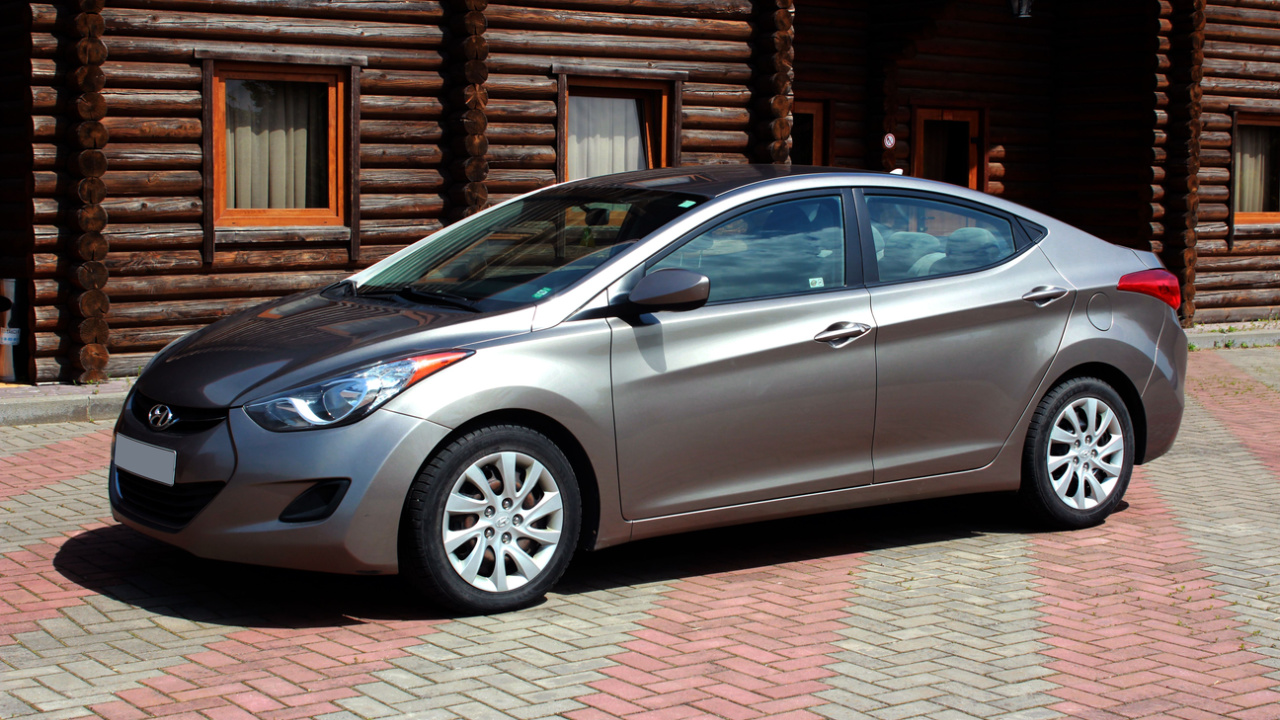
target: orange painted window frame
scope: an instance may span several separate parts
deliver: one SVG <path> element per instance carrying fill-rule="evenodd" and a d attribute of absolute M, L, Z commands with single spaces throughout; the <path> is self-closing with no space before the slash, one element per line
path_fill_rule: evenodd
<path fill-rule="evenodd" d="M 1237 114 L 1233 127 L 1231 154 L 1230 207 L 1230 218 L 1233 225 L 1268 224 L 1280 224 L 1280 211 L 1260 212 L 1235 212 L 1237 171 L 1237 151 L 1236 138 L 1240 127 L 1255 126 L 1280 127 L 1280 116 L 1270 115 L 1250 114 L 1242 112 Z"/>
<path fill-rule="evenodd" d="M 216 227 L 340 226 L 345 224 L 344 199 L 345 166 L 342 140 L 345 136 L 342 107 L 347 88 L 346 74 L 341 69 L 313 68 L 300 69 L 294 66 L 242 65 L 219 63 L 214 69 L 212 86 L 213 94 L 212 128 L 214 201 L 213 222 Z M 322 82 L 328 84 L 328 154 L 329 158 L 328 207 L 287 209 L 273 208 L 228 208 L 226 200 L 226 84 L 227 79 L 240 79 L 309 82 Z"/>
<path fill-rule="evenodd" d="M 635 99 L 643 103 L 642 119 L 647 169 L 671 167 L 671 121 L 674 89 L 671 81 L 589 76 L 567 76 L 566 96 L 578 96 Z M 564 158 L 559 173 L 561 181 L 567 180 L 568 124 L 568 104 L 566 98 L 560 122 L 562 129 L 558 150 L 558 158 Z"/>
<path fill-rule="evenodd" d="M 968 188 L 986 192 L 986 179 L 982 167 L 985 163 L 979 148 L 982 138 L 982 111 L 977 109 L 916 108 L 911 129 L 912 176 L 922 178 L 924 169 L 924 151 L 923 142 L 925 121 L 931 120 L 959 121 L 968 123 L 970 142 L 968 150 L 969 165 Z"/>
<path fill-rule="evenodd" d="M 800 100 L 796 99 L 793 104 L 792 114 L 808 114 L 814 116 L 813 153 L 815 157 L 815 165 L 830 165 L 832 161 L 828 148 L 827 102 L 819 100 Z"/>

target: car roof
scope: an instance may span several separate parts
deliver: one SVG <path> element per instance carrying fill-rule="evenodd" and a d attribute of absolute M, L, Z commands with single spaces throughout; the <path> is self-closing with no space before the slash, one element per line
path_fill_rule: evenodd
<path fill-rule="evenodd" d="M 625 188 L 661 190 L 702 196 L 710 199 L 743 187 L 771 180 L 808 175 L 836 173 L 843 174 L 882 175 L 886 173 L 845 168 L 790 165 L 770 165 L 724 164 L 655 169 L 595 177 L 568 183 L 565 188 Z"/>

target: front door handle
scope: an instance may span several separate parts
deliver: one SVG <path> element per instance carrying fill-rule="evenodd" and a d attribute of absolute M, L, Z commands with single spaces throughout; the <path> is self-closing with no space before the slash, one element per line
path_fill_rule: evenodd
<path fill-rule="evenodd" d="M 1055 286 L 1038 286 L 1022 296 L 1024 300 L 1035 303 L 1038 306 L 1042 307 L 1068 294 L 1068 290 L 1064 288 Z"/>
<path fill-rule="evenodd" d="M 840 322 L 832 325 L 825 330 L 815 335 L 814 340 L 818 342 L 829 343 L 832 347 L 839 348 L 866 334 L 871 330 L 871 326 L 862 323 Z"/>

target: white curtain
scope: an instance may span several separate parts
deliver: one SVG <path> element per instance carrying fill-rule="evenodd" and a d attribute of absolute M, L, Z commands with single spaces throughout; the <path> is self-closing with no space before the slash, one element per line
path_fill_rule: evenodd
<path fill-rule="evenodd" d="M 328 87 L 320 83 L 227 79 L 226 84 L 226 124 L 227 208 L 293 208 L 326 207 L 328 203 Z"/>
<path fill-rule="evenodd" d="M 1242 126 L 1237 127 L 1235 169 L 1235 185 L 1234 189 L 1235 207 L 1236 212 L 1264 212 L 1276 210 L 1280 208 L 1268 207 L 1267 199 L 1271 176 L 1275 169 L 1271 167 L 1271 141 L 1273 128 L 1264 126 Z"/>
<path fill-rule="evenodd" d="M 645 169 L 647 165 L 642 137 L 642 127 L 640 111 L 641 101 L 633 98 L 613 98 L 582 96 L 569 96 L 568 180 L 572 180 L 626 171 Z"/>

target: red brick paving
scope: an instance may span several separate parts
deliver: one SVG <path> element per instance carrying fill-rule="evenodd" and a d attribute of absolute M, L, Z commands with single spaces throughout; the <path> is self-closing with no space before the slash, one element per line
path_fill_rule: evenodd
<path fill-rule="evenodd" d="M 1216 352 L 1197 352 L 1190 355 L 1187 391 L 1261 461 L 1268 466 L 1276 477 L 1280 478 L 1280 393 L 1258 381 Z"/>
<path fill-rule="evenodd" d="M 578 698 L 592 708 L 566 713 L 571 720 L 596 720 L 604 716 L 636 720 L 711 716 L 741 720 L 763 717 L 820 718 L 805 708 L 826 703 L 813 695 L 831 687 L 821 681 L 837 674 L 821 666 L 835 662 L 829 655 L 838 651 L 839 630 L 846 628 L 848 597 L 862 554 L 858 553 L 692 578 L 674 584 L 640 624 L 646 628 L 630 634 L 637 639 L 622 644 L 629 652 L 608 657 L 618 665 L 601 671 L 611 679 L 590 683 L 599 693 Z"/>
<path fill-rule="evenodd" d="M 86 473 L 102 469 L 109 460 L 112 437 L 112 429 L 105 429 L 71 440 L 66 440 L 30 450 L 20 451 L 7 456 L 0 456 L 0 501 L 16 495 L 27 493 L 37 488 L 70 479 Z"/>

